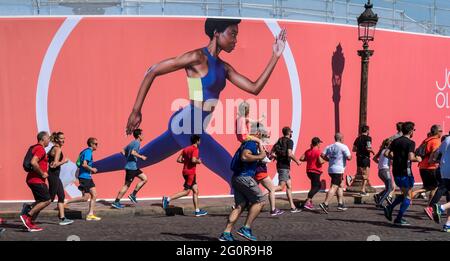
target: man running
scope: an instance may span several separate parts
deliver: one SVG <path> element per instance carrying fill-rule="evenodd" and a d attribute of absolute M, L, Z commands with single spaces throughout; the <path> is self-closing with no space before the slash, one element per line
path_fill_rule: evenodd
<path fill-rule="evenodd" d="M 82 192 L 82 197 L 76 198 L 70 200 L 65 203 L 66 208 L 68 204 L 82 202 L 86 202 L 90 199 L 89 207 L 89 211 L 86 220 L 89 221 L 99 221 L 102 219 L 94 215 L 95 206 L 97 197 L 97 193 L 95 184 L 92 178 L 92 174 L 97 173 L 97 168 L 92 167 L 93 159 L 93 152 L 97 150 L 98 142 L 96 138 L 90 137 L 87 141 L 88 148 L 84 149 L 80 154 L 77 162 L 79 162 L 79 173 L 78 177 L 79 181 L 79 185 L 78 189 Z"/>
<path fill-rule="evenodd" d="M 203 164 L 199 156 L 200 135 L 195 134 L 191 136 L 191 146 L 185 148 L 179 156 L 176 162 L 184 164 L 182 173 L 185 181 L 184 186 L 184 190 L 173 195 L 169 197 L 163 197 L 162 201 L 162 205 L 165 210 L 169 206 L 169 202 L 185 196 L 188 196 L 191 191 L 193 192 L 193 202 L 195 210 L 194 215 L 198 217 L 207 215 L 207 211 L 202 210 L 199 208 L 198 199 L 199 194 L 198 187 L 196 180 L 196 164 Z"/>
<path fill-rule="evenodd" d="M 349 149 L 344 143 L 344 136 L 340 133 L 336 133 L 334 137 L 335 143 L 326 147 L 321 156 L 325 160 L 329 162 L 329 166 L 328 171 L 331 178 L 331 185 L 330 189 L 327 194 L 324 202 L 319 205 L 322 210 L 328 215 L 329 209 L 329 203 L 333 196 L 337 193 L 338 207 L 337 206 L 338 211 L 346 211 L 347 209 L 344 204 L 343 197 L 343 189 L 342 185 L 343 177 L 345 171 L 346 165 L 346 161 L 351 159 L 351 154 Z"/>
<path fill-rule="evenodd" d="M 259 214 L 264 204 L 264 198 L 261 190 L 254 178 L 257 166 L 257 162 L 265 158 L 266 154 L 263 145 L 252 140 L 242 143 L 242 144 L 235 154 L 231 162 L 231 168 L 234 173 L 231 182 L 234 192 L 235 206 L 229 216 L 227 225 L 224 231 L 219 238 L 220 241 L 234 241 L 234 238 L 231 233 L 233 227 L 243 211 L 248 205 L 249 209 L 249 212 L 246 220 L 244 226 L 239 229 L 237 233 L 241 236 L 248 240 L 253 241 L 257 240 L 256 236 L 252 234 L 251 226 L 253 222 Z M 253 124 L 251 128 L 251 134 L 255 134 L 257 138 L 261 139 L 261 133 L 258 128 L 258 124 Z"/>
<path fill-rule="evenodd" d="M 370 170 L 370 153 L 375 154 L 372 149 L 372 139 L 369 135 L 369 126 L 363 125 L 360 130 L 361 135 L 356 138 L 353 145 L 353 152 L 356 152 L 358 172 L 363 176 L 363 182 L 361 192 L 361 196 L 367 196 L 366 188 L 368 181 L 369 174 Z"/>
<path fill-rule="evenodd" d="M 274 191 L 283 191 L 286 187 L 286 195 L 288 199 L 290 206 L 290 212 L 293 213 L 301 212 L 301 210 L 296 207 L 293 201 L 292 192 L 292 185 L 290 173 L 290 164 L 292 159 L 298 166 L 300 163 L 297 159 L 293 153 L 293 149 L 294 143 L 292 139 L 292 131 L 289 126 L 282 129 L 283 136 L 277 142 L 274 146 L 273 149 L 276 155 L 277 164 L 276 164 L 278 175 L 279 184 Z"/>
<path fill-rule="evenodd" d="M 420 162 L 422 159 L 414 154 L 415 148 L 415 143 L 412 139 L 415 125 L 413 122 L 404 122 L 402 125 L 402 130 L 403 136 L 393 140 L 389 148 L 384 153 L 385 156 L 391 158 L 393 162 L 393 174 L 395 183 L 400 189 L 402 193 L 401 195 L 396 197 L 393 203 L 386 206 L 384 206 L 384 213 L 386 218 L 390 221 L 392 221 L 392 212 L 397 205 L 401 204 L 399 212 L 394 222 L 394 225 L 403 226 L 408 226 L 410 225 L 403 217 L 410 205 L 411 201 L 411 194 L 414 183 L 414 177 L 411 168 L 411 162 Z"/>
<path fill-rule="evenodd" d="M 125 208 L 120 202 L 121 199 L 127 191 L 136 177 L 140 179 L 140 182 L 136 186 L 134 190 L 128 197 L 132 203 L 137 204 L 137 200 L 136 196 L 139 191 L 147 182 L 147 177 L 137 166 L 137 162 L 138 158 L 145 161 L 147 157 L 143 155 L 139 154 L 140 143 L 142 142 L 143 138 L 143 134 L 141 129 L 134 129 L 133 134 L 134 140 L 129 144 L 122 150 L 122 154 L 127 158 L 127 162 L 125 166 L 125 173 L 126 171 L 125 180 L 125 184 L 119 192 L 117 196 L 115 201 L 110 205 L 114 208 L 119 209 Z"/>
<path fill-rule="evenodd" d="M 34 232 L 41 231 L 44 229 L 37 226 L 34 222 L 41 211 L 51 203 L 50 194 L 46 183 L 45 183 L 48 176 L 48 158 L 45 149 L 50 143 L 50 137 L 48 133 L 44 131 L 38 133 L 37 137 L 38 143 L 30 148 L 32 155 L 31 161 L 32 171 L 29 172 L 26 179 L 26 183 L 31 190 L 33 194 L 35 201 L 30 210 L 20 215 L 21 220 L 29 232 Z"/>

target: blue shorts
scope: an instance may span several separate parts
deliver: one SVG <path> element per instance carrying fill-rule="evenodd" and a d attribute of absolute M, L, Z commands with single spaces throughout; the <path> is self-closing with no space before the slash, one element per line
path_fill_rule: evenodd
<path fill-rule="evenodd" d="M 398 176 L 393 178 L 397 187 L 402 188 L 413 188 L 415 181 L 413 176 Z"/>

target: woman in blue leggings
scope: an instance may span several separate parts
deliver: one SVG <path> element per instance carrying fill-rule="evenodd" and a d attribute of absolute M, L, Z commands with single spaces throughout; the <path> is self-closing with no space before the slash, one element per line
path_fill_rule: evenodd
<path fill-rule="evenodd" d="M 239 19 L 223 19 L 207 18 L 205 24 L 205 32 L 211 40 L 206 47 L 190 51 L 174 58 L 170 58 L 150 67 L 142 82 L 125 130 L 128 136 L 134 129 L 138 128 L 142 120 L 141 110 L 146 96 L 155 78 L 182 69 L 186 71 L 191 104 L 174 113 L 168 122 L 168 130 L 144 146 L 139 153 L 146 156 L 147 160 L 138 162 L 138 167 L 142 168 L 163 160 L 185 147 L 190 145 L 190 135 L 195 134 L 201 134 L 200 157 L 205 165 L 229 184 L 233 174 L 230 169 L 231 155 L 205 131 L 207 127 L 218 99 L 228 80 L 239 88 L 251 94 L 258 95 L 264 87 L 284 49 L 286 38 L 286 29 L 281 31 L 273 45 L 273 53 L 266 67 L 256 81 L 252 81 L 239 73 L 230 65 L 219 58 L 220 51 L 230 53 L 235 47 L 237 40 Z M 125 161 L 124 156 L 118 153 L 94 163 L 94 167 L 98 169 L 98 173 L 124 169 Z"/>

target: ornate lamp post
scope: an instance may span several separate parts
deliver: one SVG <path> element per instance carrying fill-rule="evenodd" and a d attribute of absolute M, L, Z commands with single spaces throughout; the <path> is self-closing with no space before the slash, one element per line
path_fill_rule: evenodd
<path fill-rule="evenodd" d="M 369 42 L 374 40 L 375 29 L 378 19 L 377 14 L 374 14 L 372 10 L 373 5 L 368 1 L 365 5 L 365 11 L 357 18 L 358 26 L 358 39 L 363 42 L 363 50 L 358 50 L 358 54 L 361 58 L 361 71 L 360 94 L 359 123 L 358 128 L 358 132 L 360 136 L 361 125 L 367 125 L 367 111 L 368 89 L 368 70 L 369 60 L 374 51 L 369 49 Z M 358 172 L 353 183 L 347 189 L 348 192 L 361 192 L 363 179 L 362 174 Z M 366 191 L 370 193 L 375 192 L 374 188 L 367 184 Z"/>

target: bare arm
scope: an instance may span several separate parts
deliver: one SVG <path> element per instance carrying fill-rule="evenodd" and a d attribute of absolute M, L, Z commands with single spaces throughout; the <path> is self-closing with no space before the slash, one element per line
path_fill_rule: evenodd
<path fill-rule="evenodd" d="M 184 163 L 184 160 L 182 152 L 178 157 L 177 160 L 178 163 Z"/>
<path fill-rule="evenodd" d="M 40 167 L 38 163 L 39 162 L 39 158 L 37 156 L 33 156 L 32 161 L 31 159 L 31 164 L 33 168 L 33 170 L 43 177 L 43 178 L 47 178 L 48 177 L 48 173 L 43 171 Z"/>
<path fill-rule="evenodd" d="M 266 154 L 264 150 L 260 150 L 259 154 L 257 155 L 253 155 L 251 151 L 246 149 L 242 151 L 241 160 L 245 162 L 253 162 L 264 159 L 266 156 Z"/>
<path fill-rule="evenodd" d="M 97 169 L 95 168 L 91 168 L 88 164 L 86 160 L 84 160 L 82 164 L 82 167 L 88 170 L 92 173 L 96 173 L 97 171 Z"/>
<path fill-rule="evenodd" d="M 294 154 L 293 154 L 291 149 L 288 149 L 288 154 L 291 160 L 292 160 L 298 165 L 300 165 L 300 163 L 296 158 Z"/>
<path fill-rule="evenodd" d="M 143 160 L 146 160 L 147 159 L 146 156 L 140 154 L 134 150 L 131 151 L 131 155 L 132 155 L 139 158 Z"/>
<path fill-rule="evenodd" d="M 194 65 L 201 63 L 201 54 L 196 51 L 191 51 L 180 56 L 173 58 L 168 59 L 161 62 L 152 66 L 147 72 L 140 86 L 135 102 L 133 106 L 132 111 L 128 119 L 126 130 L 127 135 L 131 134 L 134 129 L 138 128 L 141 122 L 142 118 L 141 109 L 143 104 L 151 85 L 156 77 L 162 75 L 172 72 Z"/>
<path fill-rule="evenodd" d="M 198 164 L 202 164 L 202 162 L 200 158 L 192 157 L 192 161 L 191 159 L 192 163 Z"/>
<path fill-rule="evenodd" d="M 267 82 L 270 76 L 273 71 L 278 60 L 282 54 L 285 47 L 286 37 L 286 31 L 287 30 L 283 29 L 278 36 L 273 46 L 273 53 L 266 67 L 262 73 L 256 81 L 252 81 L 238 72 L 231 66 L 225 62 L 225 68 L 227 72 L 227 79 L 239 88 L 251 94 L 258 95 L 261 91 Z"/>
<path fill-rule="evenodd" d="M 408 159 L 412 162 L 421 162 L 422 160 L 423 159 L 419 156 L 416 156 L 413 152 L 409 152 L 408 157 Z"/>
<path fill-rule="evenodd" d="M 306 161 L 306 157 L 305 154 L 302 154 L 300 158 L 299 157 L 299 161 L 303 161 L 302 162 Z"/>
<path fill-rule="evenodd" d="M 64 161 L 59 161 L 59 160 L 61 153 L 61 148 L 57 147 L 55 147 L 54 150 L 54 160 L 51 165 L 52 168 L 56 168 L 68 162 L 68 159 L 62 160 Z"/>

